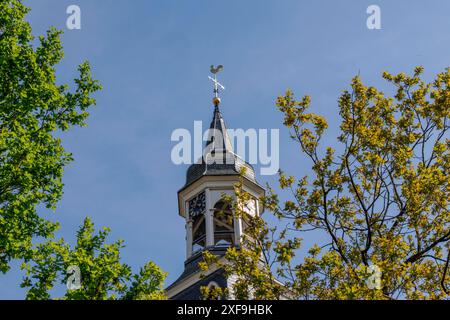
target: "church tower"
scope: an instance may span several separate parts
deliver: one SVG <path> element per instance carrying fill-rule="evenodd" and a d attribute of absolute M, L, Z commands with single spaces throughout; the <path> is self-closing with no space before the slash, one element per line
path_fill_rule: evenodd
<path fill-rule="evenodd" d="M 182 300 L 180 299 L 193 300 L 202 299 L 200 288 L 203 286 L 227 288 L 231 289 L 233 281 L 232 277 L 226 278 L 223 269 L 212 269 L 205 273 L 201 272 L 197 264 L 203 260 L 202 253 L 206 250 L 220 257 L 224 256 L 228 247 L 233 246 L 239 248 L 241 244 L 242 235 L 245 234 L 245 224 L 240 217 L 233 216 L 230 206 L 222 200 L 223 194 L 234 196 L 234 185 L 241 180 L 239 174 L 242 168 L 246 168 L 243 180 L 243 189 L 253 197 L 253 201 L 248 205 L 248 215 L 261 215 L 263 208 L 258 199 L 265 194 L 265 190 L 257 183 L 253 167 L 235 154 L 219 107 L 221 102 L 218 96 L 219 88 L 225 89 L 217 80 L 216 74 L 224 67 L 220 66 L 215 68 L 211 65 L 211 71 L 215 78 L 209 77 L 214 83 L 214 113 L 202 158 L 188 168 L 186 176 L 186 183 L 178 192 L 178 201 L 179 215 L 185 220 L 186 238 L 186 259 L 184 263 L 184 270 L 180 277 L 166 289 L 169 299 Z"/>

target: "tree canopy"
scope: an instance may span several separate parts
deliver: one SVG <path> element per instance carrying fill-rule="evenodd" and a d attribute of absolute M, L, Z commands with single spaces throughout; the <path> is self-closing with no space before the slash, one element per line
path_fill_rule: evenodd
<path fill-rule="evenodd" d="M 290 131 L 301 152 L 311 164 L 311 174 L 298 179 L 280 171 L 279 178 L 281 194 L 289 199 L 283 202 L 272 187 L 263 200 L 266 208 L 279 219 L 282 229 L 269 228 L 260 217 L 252 219 L 251 238 L 241 250 L 229 249 L 223 266 L 228 274 L 237 276 L 236 292 L 242 299 L 251 296 L 258 299 L 278 299 L 284 297 L 303 299 L 448 299 L 450 291 L 449 263 L 450 259 L 450 229 L 449 196 L 450 142 L 448 133 L 450 112 L 450 68 L 438 74 L 433 82 L 427 83 L 421 79 L 423 67 L 417 67 L 412 75 L 383 73 L 383 78 L 390 83 L 395 92 L 392 97 L 373 87 L 364 85 L 359 75 L 352 80 L 350 89 L 343 92 L 338 101 L 338 109 L 341 121 L 337 147 L 323 146 L 321 140 L 328 126 L 326 119 L 309 111 L 311 99 L 308 95 L 297 101 L 291 90 L 277 99 L 276 105 L 284 117 L 284 124 Z M 235 214 L 240 215 L 239 204 L 245 201 L 245 194 L 237 185 L 235 203 Z M 315 239 L 323 239 L 310 248 L 301 247 L 302 238 L 315 234 Z M 215 258 L 206 254 L 206 268 Z M 272 272 L 278 279 L 273 281 Z"/>
<path fill-rule="evenodd" d="M 23 260 L 22 267 L 27 271 L 21 286 L 28 289 L 27 299 L 53 299 L 50 291 L 59 284 L 68 284 L 68 290 L 60 299 L 164 299 L 162 287 L 166 274 L 152 262 L 146 264 L 134 275 L 129 266 L 122 263 L 120 257 L 123 242 L 106 243 L 109 229 L 105 228 L 95 234 L 93 222 L 87 217 L 77 233 L 77 243 L 73 248 L 62 239 L 54 241 L 54 234 L 59 225 L 43 217 L 43 212 L 54 210 L 63 193 L 62 178 L 65 166 L 73 160 L 71 153 L 64 149 L 58 134 L 75 126 L 84 126 L 91 106 L 97 104 L 92 94 L 101 89 L 99 82 L 92 77 L 89 62 L 84 62 L 78 68 L 79 76 L 75 79 L 73 91 L 67 84 L 57 84 L 56 67 L 64 55 L 60 39 L 61 31 L 51 27 L 45 36 L 41 36 L 35 42 L 30 25 L 25 19 L 29 9 L 19 0 L 0 1 L 0 272 L 5 273 L 10 269 L 10 264 L 13 259 Z"/>
<path fill-rule="evenodd" d="M 34 237 L 48 237 L 57 228 L 57 224 L 51 222 L 39 215 L 36 208 L 40 206 L 55 209 L 56 204 L 62 195 L 62 177 L 64 168 L 72 159 L 71 154 L 64 149 L 60 139 L 56 137 L 56 132 L 67 130 L 73 126 L 83 126 L 88 115 L 88 108 L 96 103 L 91 94 L 101 88 L 98 82 L 92 78 L 89 63 L 85 62 L 78 67 L 79 76 L 75 81 L 75 89 L 71 92 L 67 84 L 56 84 L 55 67 L 63 57 L 63 52 L 60 37 L 61 32 L 53 28 L 49 29 L 46 36 L 40 36 L 37 45 L 33 45 L 31 26 L 25 19 L 28 9 L 18 0 L 0 1 L 0 231 L 0 272 L 6 272 L 9 268 L 10 259 L 25 257 L 31 246 Z"/>
<path fill-rule="evenodd" d="M 152 262 L 145 264 L 137 274 L 133 274 L 130 266 L 121 262 L 120 251 L 124 246 L 122 240 L 111 243 L 106 242 L 110 230 L 106 227 L 96 233 L 91 219 L 86 218 L 77 233 L 76 245 L 72 248 L 62 239 L 55 241 L 49 241 L 38 245 L 33 249 L 32 259 L 23 263 L 22 268 L 26 270 L 26 275 L 21 286 L 28 289 L 27 299 L 52 299 L 50 292 L 56 285 L 61 284 L 67 288 L 65 295 L 58 298 L 73 300 L 94 300 L 117 299 L 135 300 L 146 299 L 164 299 L 163 282 L 166 276 L 164 272 Z M 73 273 L 76 268 L 80 274 Z M 70 286 L 76 282 L 77 286 Z"/>

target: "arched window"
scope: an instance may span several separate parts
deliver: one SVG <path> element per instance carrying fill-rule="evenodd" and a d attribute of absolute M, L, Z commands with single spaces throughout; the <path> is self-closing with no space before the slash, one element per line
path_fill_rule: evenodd
<path fill-rule="evenodd" d="M 229 246 L 234 244 L 234 221 L 232 212 L 230 204 L 225 202 L 221 200 L 222 201 L 218 201 L 214 207 L 214 246 Z"/>
<path fill-rule="evenodd" d="M 206 247 L 206 234 L 205 219 L 204 215 L 198 215 L 193 218 L 192 233 L 192 251 L 195 252 L 202 250 Z"/>

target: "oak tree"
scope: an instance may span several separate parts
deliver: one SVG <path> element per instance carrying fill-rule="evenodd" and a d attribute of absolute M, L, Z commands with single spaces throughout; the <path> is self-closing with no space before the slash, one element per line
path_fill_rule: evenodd
<path fill-rule="evenodd" d="M 374 87 L 364 85 L 359 76 L 352 79 L 350 89 L 343 92 L 338 101 L 338 110 L 340 117 L 340 133 L 334 146 L 323 146 L 322 139 L 328 126 L 325 117 L 309 112 L 311 100 L 307 95 L 297 101 L 290 90 L 278 98 L 276 104 L 284 117 L 284 124 L 291 132 L 303 155 L 302 167 L 307 160 L 311 163 L 310 175 L 298 179 L 280 171 L 279 180 L 282 198 L 272 187 L 263 200 L 266 208 L 279 219 L 277 237 L 271 236 L 271 229 L 259 218 L 254 218 L 253 241 L 247 241 L 242 249 L 230 248 L 226 254 L 227 262 L 222 264 L 227 274 L 236 276 L 239 280 L 234 289 L 241 298 L 272 299 L 286 298 L 305 299 L 448 299 L 450 292 L 450 215 L 449 211 L 450 153 L 449 125 L 450 111 L 450 68 L 441 73 L 430 83 L 421 79 L 423 67 L 417 67 L 412 75 L 383 73 L 383 78 L 392 85 L 393 96 L 386 94 Z M 245 197 L 237 185 L 236 198 L 232 200 L 239 216 L 239 203 L 245 202 Z M 300 246 L 302 239 L 309 236 L 316 240 L 315 246 L 305 248 Z M 203 269 L 217 260 L 207 253 Z M 280 281 L 273 281 L 271 273 Z"/>

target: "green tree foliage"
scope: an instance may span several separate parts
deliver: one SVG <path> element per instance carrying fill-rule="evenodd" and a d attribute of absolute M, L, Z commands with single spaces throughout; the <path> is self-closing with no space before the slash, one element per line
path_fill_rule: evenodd
<path fill-rule="evenodd" d="M 376 88 L 365 86 L 358 76 L 353 79 L 350 90 L 344 91 L 338 102 L 341 121 L 338 148 L 323 147 L 321 141 L 328 125 L 324 117 L 309 112 L 311 98 L 307 96 L 297 101 L 291 91 L 277 99 L 277 108 L 284 114 L 284 125 L 291 130 L 293 138 L 311 164 L 311 175 L 296 179 L 280 171 L 279 181 L 283 197 L 290 199 L 283 202 L 272 188 L 263 200 L 265 205 L 281 222 L 280 238 L 267 237 L 269 228 L 257 218 L 252 237 L 258 241 L 247 241 L 243 250 L 229 249 L 226 257 L 228 261 L 221 263 L 228 275 L 235 275 L 240 281 L 234 289 L 245 297 L 245 291 L 249 288 L 255 292 L 254 298 L 273 299 L 284 297 L 303 299 L 448 299 L 450 292 L 450 215 L 449 211 L 450 153 L 449 125 L 450 111 L 450 68 L 441 73 L 430 83 L 421 80 L 422 68 L 417 66 L 413 75 L 384 73 L 383 78 L 393 85 L 394 97 L 388 96 Z M 324 240 L 309 248 L 300 248 L 300 241 L 308 234 Z M 207 254 L 203 269 L 218 261 Z M 245 203 L 245 196 L 238 190 L 234 203 Z M 283 282 L 271 281 L 270 270 Z M 379 267 L 379 282 L 373 281 L 377 275 L 373 266 Z M 276 255 L 267 260 L 271 253 Z"/>
<path fill-rule="evenodd" d="M 99 83 L 92 78 L 89 63 L 85 62 L 78 67 L 79 74 L 72 92 L 66 84 L 56 84 L 55 68 L 64 56 L 60 40 L 61 31 L 51 28 L 35 42 L 31 32 L 31 26 L 24 19 L 29 10 L 18 0 L 0 1 L 0 272 L 7 273 L 11 259 L 23 259 L 22 268 L 27 271 L 21 287 L 28 288 L 27 299 L 51 299 L 50 290 L 59 283 L 66 284 L 72 275 L 70 267 L 79 268 L 81 275 L 81 289 L 67 291 L 62 299 L 164 299 L 162 285 L 166 275 L 152 262 L 147 263 L 137 274 L 132 274 L 130 266 L 120 263 L 120 251 L 123 247 L 122 240 L 108 245 L 106 240 L 109 230 L 105 228 L 95 234 L 93 223 L 87 218 L 77 234 L 77 244 L 73 249 L 62 239 L 58 241 L 53 240 L 58 224 L 45 219 L 38 214 L 37 208 L 54 209 L 62 194 L 62 177 L 64 168 L 72 159 L 71 154 L 65 150 L 56 134 L 73 126 L 84 126 L 89 107 L 96 104 L 91 94 L 101 89 Z M 33 246 L 33 239 L 44 239 L 43 243 Z"/>
<path fill-rule="evenodd" d="M 65 151 L 60 140 L 54 135 L 58 131 L 68 130 L 72 126 L 83 126 L 88 115 L 88 108 L 96 103 L 91 94 L 101 88 L 98 82 L 92 79 L 89 65 L 86 61 L 78 67 L 79 76 L 75 81 L 74 91 L 70 91 L 68 85 L 56 85 L 55 67 L 64 56 L 60 40 L 61 31 L 51 28 L 45 36 L 40 36 L 37 43 L 34 47 L 30 24 L 24 20 L 28 10 L 19 0 L 0 1 L 0 271 L 4 273 L 8 270 L 10 260 L 26 256 L 35 237 L 49 237 L 58 226 L 39 216 L 36 210 L 37 205 L 53 209 L 62 194 L 62 176 L 64 167 L 72 160 L 71 154 Z"/>
<path fill-rule="evenodd" d="M 123 247 L 123 241 L 117 241 L 113 243 L 106 243 L 109 229 L 105 228 L 95 233 L 93 222 L 87 217 L 77 233 L 76 245 L 72 248 L 62 238 L 58 241 L 50 241 L 37 245 L 32 255 L 33 259 L 23 263 L 22 268 L 26 270 L 26 276 L 22 283 L 22 287 L 28 288 L 27 299 L 51 299 L 50 291 L 58 284 L 66 285 L 73 279 L 70 267 L 77 267 L 80 271 L 80 281 L 81 287 L 75 290 L 68 290 L 62 299 L 79 300 L 131 299 L 135 300 L 148 299 L 164 299 L 163 282 L 166 276 L 164 272 L 152 262 L 147 263 L 137 274 L 132 274 L 131 267 L 120 262 L 120 251 Z"/>

